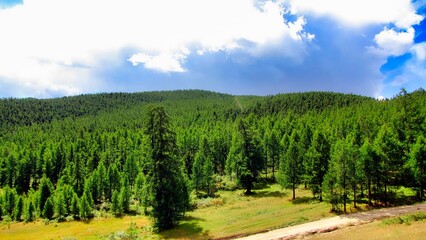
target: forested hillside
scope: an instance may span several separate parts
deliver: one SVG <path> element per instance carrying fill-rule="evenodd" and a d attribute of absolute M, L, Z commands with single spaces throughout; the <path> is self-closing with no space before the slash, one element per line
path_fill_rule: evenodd
<path fill-rule="evenodd" d="M 95 94 L 55 99 L 0 99 L 0 216 L 20 221 L 32 221 L 37 218 L 62 219 L 69 217 L 84 219 L 92 217 L 94 211 L 106 211 L 118 216 L 131 212 L 131 206 L 143 205 L 146 213 L 155 214 L 156 199 L 153 195 L 153 182 L 159 170 L 157 162 L 165 161 L 183 176 L 174 181 L 180 194 L 198 197 L 211 196 L 219 189 L 244 188 L 249 195 L 256 182 L 278 182 L 284 187 L 293 189 L 293 198 L 296 198 L 294 189 L 303 183 L 319 199 L 329 201 L 333 210 L 345 212 L 347 203 L 356 205 L 358 196 L 366 195 L 370 205 L 391 203 L 394 186 L 412 187 L 418 190 L 419 198 L 423 198 L 426 185 L 426 92 L 421 89 L 412 93 L 402 92 L 392 100 L 380 101 L 360 96 L 322 92 L 286 94 L 265 97 L 236 96 L 196 90 L 164 92 Z M 180 201 L 176 207 L 184 212 L 192 207 L 184 195 Z M 163 129 L 156 129 L 155 121 L 159 122 Z M 165 147 L 163 153 L 155 149 Z M 161 134 L 167 137 L 155 140 Z"/>

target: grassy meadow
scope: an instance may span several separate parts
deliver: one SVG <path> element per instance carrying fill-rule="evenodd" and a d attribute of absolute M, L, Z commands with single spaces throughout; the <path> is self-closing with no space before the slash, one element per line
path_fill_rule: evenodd
<path fill-rule="evenodd" d="M 310 190 L 299 189 L 296 194 L 298 198 L 292 203 L 290 190 L 282 190 L 279 185 L 272 185 L 263 189 L 255 190 L 255 194 L 251 196 L 244 196 L 243 190 L 218 192 L 221 197 L 201 199 L 197 202 L 198 208 L 192 212 L 188 212 L 185 218 L 175 229 L 156 234 L 152 233 L 150 226 L 150 220 L 144 215 L 126 216 L 122 218 L 111 218 L 98 217 L 87 223 L 75 221 L 58 223 L 52 222 L 46 225 L 42 220 L 32 223 L 3 223 L 0 227 L 0 239 L 6 240 L 10 239 L 17 240 L 30 238 L 35 239 L 124 239 L 132 223 L 137 227 L 133 230 L 143 239 L 191 239 L 224 238 L 233 236 L 246 235 L 271 229 L 288 226 L 315 220 L 332 215 L 329 211 L 330 207 L 327 203 L 321 203 L 313 199 Z"/>

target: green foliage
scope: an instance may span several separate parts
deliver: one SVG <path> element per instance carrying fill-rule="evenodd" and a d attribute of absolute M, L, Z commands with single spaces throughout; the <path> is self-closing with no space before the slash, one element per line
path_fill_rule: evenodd
<path fill-rule="evenodd" d="M 111 206 L 111 212 L 116 216 L 121 216 L 123 213 L 123 209 L 121 204 L 120 203 L 120 195 L 118 191 L 116 190 L 114 190 L 112 195 Z"/>
<path fill-rule="evenodd" d="M 38 192 L 37 205 L 40 212 L 44 211 L 45 206 L 46 202 L 51 196 L 53 193 L 53 185 L 50 180 L 50 179 L 45 176 L 47 175 L 43 175 L 42 179 L 40 181 L 39 191 Z"/>
<path fill-rule="evenodd" d="M 14 209 L 15 209 L 16 199 L 17 201 L 18 196 L 15 189 L 12 189 L 8 187 L 7 186 L 4 190 L 2 201 L 3 210 L 3 214 L 5 214 L 12 218 Z"/>
<path fill-rule="evenodd" d="M 214 184 L 213 180 L 214 170 L 214 166 L 213 159 L 211 155 L 211 152 L 207 138 L 203 136 L 200 141 L 199 149 L 195 155 L 194 162 L 192 168 L 192 184 L 194 188 L 197 192 L 201 190 L 205 191 L 209 197 L 214 193 Z"/>
<path fill-rule="evenodd" d="M 33 202 L 30 198 L 27 198 L 25 211 L 24 216 L 25 223 L 26 222 L 30 222 L 34 220 L 34 214 L 35 208 Z"/>
<path fill-rule="evenodd" d="M 70 209 L 70 213 L 75 216 L 78 216 L 80 212 L 80 207 L 79 203 L 80 201 L 76 193 L 73 193 L 71 201 Z"/>
<path fill-rule="evenodd" d="M 291 136 L 290 140 L 290 144 L 286 153 L 280 164 L 280 168 L 277 180 L 280 185 L 284 187 L 291 188 L 293 192 L 293 197 L 292 195 L 293 201 L 296 197 L 295 194 L 295 190 L 300 183 L 301 183 L 301 179 L 303 171 L 303 157 L 301 148 L 300 143 L 300 137 L 296 131 L 294 131 Z"/>
<path fill-rule="evenodd" d="M 409 93 L 403 91 L 393 99 L 384 101 L 353 95 L 320 92 L 287 94 L 266 97 L 234 96 L 203 91 L 185 91 L 157 92 L 126 94 L 122 93 L 87 95 L 55 99 L 0 99 L 0 203 L 4 216 L 14 217 L 19 195 L 24 203 L 21 218 L 30 221 L 42 215 L 47 199 L 52 198 L 56 218 L 80 216 L 79 201 L 84 197 L 91 208 L 104 208 L 111 203 L 113 192 L 117 191 L 124 213 L 128 212 L 127 204 L 140 202 L 148 213 L 152 208 L 157 191 L 164 189 L 174 189 L 166 198 L 174 198 L 174 224 L 188 206 L 188 183 L 203 194 L 213 196 L 216 189 L 232 189 L 243 187 L 249 193 L 257 181 L 271 181 L 274 176 L 285 186 L 292 188 L 303 182 L 319 199 L 323 195 L 331 202 L 335 202 L 333 208 L 343 208 L 344 201 L 358 202 L 357 197 L 367 192 L 370 205 L 392 204 L 396 184 L 416 188 L 420 197 L 425 188 L 422 170 L 423 141 L 421 135 L 425 136 L 426 96 L 424 89 Z M 162 164 L 175 174 L 160 187 L 158 177 L 164 175 Z M 151 109 L 163 107 L 153 115 Z M 342 189 L 342 175 L 347 181 Z M 146 122 L 141 119 L 153 119 Z M 31 214 L 26 214 L 31 207 Z"/>
<path fill-rule="evenodd" d="M 62 191 L 57 191 L 55 195 L 54 202 L 54 211 L 56 216 L 60 219 L 64 219 L 67 213 L 67 205 L 66 200 Z"/>
<path fill-rule="evenodd" d="M 13 220 L 18 221 L 22 220 L 21 219 L 22 214 L 24 205 L 23 196 L 18 196 L 17 198 L 13 212 Z"/>
<path fill-rule="evenodd" d="M 424 199 L 424 191 L 426 187 L 426 140 L 422 133 L 421 135 L 419 135 L 416 142 L 413 146 L 411 152 L 411 157 L 409 163 L 414 174 L 415 179 L 417 184 L 416 185 L 418 186 L 421 199 Z"/>
<path fill-rule="evenodd" d="M 49 197 L 46 201 L 44 205 L 44 207 L 42 213 L 42 217 L 43 217 L 50 220 L 51 219 L 53 218 L 54 212 L 54 204 L 52 198 L 53 197 Z"/>
<path fill-rule="evenodd" d="M 149 145 L 151 154 L 150 158 L 152 162 L 150 168 L 147 169 L 147 182 L 149 189 L 148 193 L 150 194 L 148 202 L 152 207 L 151 214 L 154 219 L 154 226 L 160 230 L 168 229 L 174 226 L 178 220 L 189 207 L 189 195 L 186 182 L 183 176 L 182 167 L 175 156 L 176 148 L 176 142 L 175 133 L 171 131 L 170 120 L 163 107 L 155 107 L 148 114 L 147 126 L 146 133 L 149 139 Z"/>
<path fill-rule="evenodd" d="M 422 212 L 416 212 L 418 213 L 406 214 L 401 216 L 393 217 L 382 220 L 382 224 L 386 225 L 399 224 L 404 224 L 409 225 L 413 222 L 422 221 L 426 219 L 426 213 Z"/>
<path fill-rule="evenodd" d="M 343 203 L 343 211 L 346 212 L 346 204 L 347 204 L 350 187 L 356 185 L 356 169 L 355 160 L 358 154 L 357 150 L 354 146 L 350 135 L 346 139 L 338 140 L 334 145 L 332 151 L 330 163 L 330 169 L 326 175 L 323 187 L 327 189 L 327 199 L 332 205 L 332 210 L 340 211 L 339 205 Z"/>
<path fill-rule="evenodd" d="M 308 182 L 311 190 L 313 194 L 319 196 L 320 201 L 322 201 L 322 182 L 323 184 L 325 174 L 328 172 L 328 168 L 330 156 L 330 145 L 328 141 L 323 133 L 319 131 L 315 131 L 313 136 L 312 143 L 309 148 L 306 154 L 306 160 L 307 171 L 309 178 Z"/>
<path fill-rule="evenodd" d="M 83 220 L 87 220 L 91 218 L 93 216 L 92 211 L 93 210 L 90 204 L 90 203 L 89 199 L 88 199 L 86 194 L 83 194 L 79 201 L 79 215 Z"/>
<path fill-rule="evenodd" d="M 239 182 L 246 190 L 246 194 L 250 194 L 254 184 L 257 180 L 258 175 L 262 168 L 263 160 L 261 155 L 260 146 L 260 141 L 254 129 L 249 126 L 249 122 L 243 119 L 239 119 L 237 122 L 237 129 L 238 135 L 235 136 L 240 139 L 236 143 L 241 145 L 237 147 L 240 153 L 237 153 L 237 157 L 234 164 L 236 171 L 236 176 Z"/>

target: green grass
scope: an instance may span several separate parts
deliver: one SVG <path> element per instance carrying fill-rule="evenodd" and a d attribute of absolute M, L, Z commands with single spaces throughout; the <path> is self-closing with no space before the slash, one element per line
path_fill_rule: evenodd
<path fill-rule="evenodd" d="M 122 218 L 104 217 L 98 217 L 87 223 L 75 221 L 59 223 L 51 223 L 47 225 L 41 220 L 31 223 L 4 223 L 0 225 L 0 239 L 11 239 L 15 240 L 26 239 L 31 235 L 31 239 L 61 239 L 65 238 L 88 239 L 119 239 L 128 230 L 132 223 L 136 224 L 136 231 L 142 239 L 211 239 L 247 235 L 316 220 L 334 215 L 329 212 L 330 205 L 312 198 L 310 190 L 299 188 L 296 193 L 297 199 L 292 202 L 290 190 L 282 190 L 280 186 L 275 184 L 254 191 L 253 195 L 245 196 L 243 190 L 229 191 L 219 191 L 216 198 L 206 198 L 196 200 L 197 209 L 187 213 L 185 217 L 175 229 L 165 231 L 159 234 L 153 234 L 150 219 L 143 215 L 131 216 L 126 216 Z M 408 223 L 413 225 L 424 224 L 425 221 L 416 222 L 412 219 L 422 219 L 426 216 L 408 215 L 395 220 L 395 223 Z M 397 229 L 406 230 L 398 224 L 379 224 L 385 226 L 374 226 L 377 230 L 378 237 L 384 229 Z M 397 197 L 412 196 L 416 193 L 406 187 L 395 190 Z M 360 203 L 360 208 L 352 210 L 355 211 L 361 210 L 365 207 Z M 370 239 L 367 234 L 363 239 Z M 100 216 L 108 216 L 108 214 L 100 214 Z"/>
<path fill-rule="evenodd" d="M 221 238 L 233 236 L 245 235 L 265 231 L 271 229 L 293 225 L 315 220 L 332 215 L 329 211 L 330 208 L 328 204 L 319 202 L 312 199 L 310 191 L 301 189 L 296 192 L 297 198 L 294 204 L 291 200 L 290 192 L 282 190 L 280 186 L 273 185 L 264 189 L 256 190 L 254 195 L 250 196 L 245 196 L 242 190 L 231 192 L 219 192 L 222 203 L 216 206 L 214 205 L 188 213 L 187 218 L 175 229 L 162 233 L 162 237 L 167 238 L 197 239 L 214 238 Z"/>
<path fill-rule="evenodd" d="M 217 192 L 220 197 L 209 199 L 200 199 L 199 209 L 187 213 L 185 217 L 175 229 L 163 232 L 159 235 L 153 234 L 150 227 L 151 221 L 146 216 L 126 216 L 121 219 L 117 218 L 95 218 L 89 223 L 77 222 L 51 223 L 46 226 L 42 220 L 32 223 L 16 223 L 0 225 L 0 239 L 11 239 L 15 240 L 26 239 L 31 235 L 31 239 L 60 239 L 64 238 L 89 239 L 107 239 L 113 235 L 117 239 L 128 230 L 132 222 L 136 224 L 138 234 L 144 239 L 157 239 L 161 238 L 172 239 L 194 239 L 221 238 L 240 235 L 246 235 L 281 227 L 288 226 L 315 220 L 332 215 L 329 211 L 330 207 L 327 203 L 321 203 L 311 198 L 310 190 L 299 189 L 296 194 L 297 198 L 295 202 L 291 201 L 290 191 L 283 190 L 276 184 L 263 189 L 255 190 L 255 195 L 245 196 L 243 190 Z"/>
<path fill-rule="evenodd" d="M 397 224 L 404 224 L 409 225 L 414 222 L 421 221 L 425 219 L 426 219 L 426 213 L 422 212 L 416 212 L 418 213 L 407 214 L 400 216 L 389 218 L 382 220 L 382 224 L 386 225 Z"/>

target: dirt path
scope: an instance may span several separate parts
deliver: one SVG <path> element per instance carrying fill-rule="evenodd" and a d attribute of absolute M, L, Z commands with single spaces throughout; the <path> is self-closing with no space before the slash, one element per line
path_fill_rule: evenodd
<path fill-rule="evenodd" d="M 328 218 L 316 221 L 298 225 L 284 228 L 240 238 L 238 240 L 264 240 L 287 239 L 292 239 L 298 236 L 316 233 L 330 232 L 342 227 L 359 224 L 370 222 L 374 220 L 401 215 L 408 213 L 421 211 L 426 212 L 426 204 L 416 204 L 418 205 L 403 206 L 369 211 L 360 213 L 350 214 Z"/>

